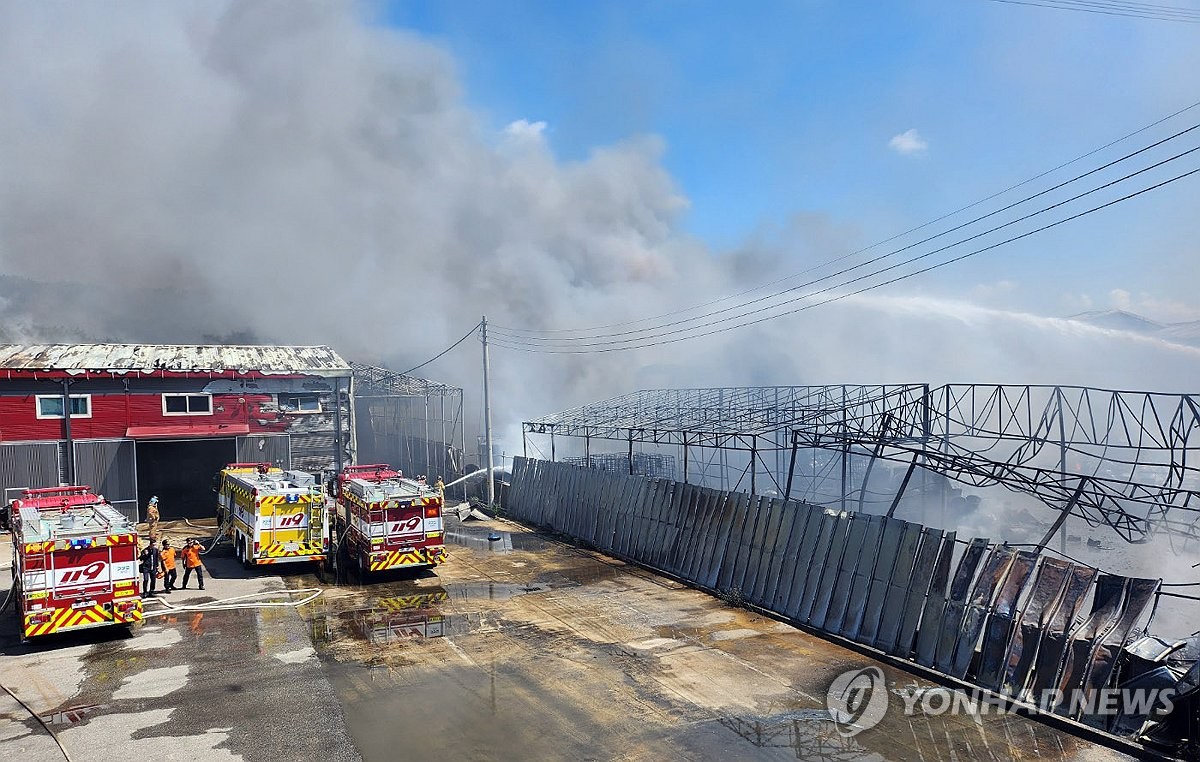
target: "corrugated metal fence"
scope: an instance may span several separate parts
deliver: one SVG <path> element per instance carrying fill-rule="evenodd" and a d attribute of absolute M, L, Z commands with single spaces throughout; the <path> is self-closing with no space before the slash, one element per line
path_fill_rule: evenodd
<path fill-rule="evenodd" d="M 606 553 L 657 568 L 735 601 L 740 599 L 804 624 L 1016 698 L 1037 703 L 1044 690 L 1097 689 L 1110 685 L 1117 653 L 1150 605 L 1160 582 L 1099 573 L 1094 569 L 975 538 L 964 544 L 952 533 L 893 518 L 829 510 L 804 503 L 590 470 L 567 464 L 516 458 L 504 509 L 515 518 L 571 535 Z M 1063 706 L 1059 712 L 1103 728 L 1113 719 L 1087 715 L 1087 705 Z"/>

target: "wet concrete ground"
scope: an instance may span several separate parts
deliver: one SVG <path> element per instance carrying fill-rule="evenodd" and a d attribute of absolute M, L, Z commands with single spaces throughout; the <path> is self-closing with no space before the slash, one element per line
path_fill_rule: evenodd
<path fill-rule="evenodd" d="M 883 722 L 848 739 L 840 734 L 826 711 L 825 694 L 835 675 L 875 664 L 865 657 L 645 571 L 504 524 L 488 525 L 450 526 L 451 560 L 435 573 L 397 574 L 333 590 L 301 611 L 344 711 L 348 730 L 366 760 L 402 759 L 436 755 L 452 759 L 687 760 L 786 759 L 902 760 L 1117 759 L 1123 756 L 1018 716 L 905 716 L 901 699 L 892 696 Z M 895 689 L 932 685 L 878 664 Z M 288 584 L 312 582 L 296 576 Z"/>
<path fill-rule="evenodd" d="M 139 758 L 280 760 L 341 759 L 587 760 L 896 759 L 902 760 L 1113 759 L 1119 755 L 1021 717 L 906 717 L 894 696 L 880 725 L 843 739 L 825 710 L 826 689 L 836 674 L 873 664 L 864 657 L 653 574 L 504 524 L 481 525 L 451 526 L 452 560 L 435 572 L 395 573 L 332 587 L 303 570 L 284 570 L 283 576 L 243 571 L 224 549 L 210 555 L 207 590 L 172 594 L 172 603 L 185 604 L 270 589 L 324 587 L 325 595 L 302 608 L 174 614 L 150 621 L 131 636 L 119 629 L 89 630 L 22 646 L 11 614 L 0 618 L 0 683 L 11 688 L 56 730 L 76 761 Z M 0 691 L 0 749 L 5 757 L 33 761 L 63 759 L 44 729 L 16 702 Z M 898 670 L 882 667 L 895 687 L 927 685 Z"/>
<path fill-rule="evenodd" d="M 26 645 L 19 642 L 15 618 L 10 610 L 0 617 L 0 680 L 54 728 L 71 757 L 78 761 L 147 759 L 352 760 L 359 758 L 343 724 L 340 705 L 315 654 L 307 628 L 293 608 L 182 613 L 150 619 L 132 633 L 121 627 L 83 630 L 54 636 Z M 65 759 L 45 729 L 7 694 L 0 690 L 0 756 L 32 762 Z M 207 558 L 206 589 L 174 592 L 166 600 L 183 605 L 284 587 L 279 577 L 244 571 L 227 551 L 217 550 Z M 147 611 L 162 610 L 149 603 Z"/>

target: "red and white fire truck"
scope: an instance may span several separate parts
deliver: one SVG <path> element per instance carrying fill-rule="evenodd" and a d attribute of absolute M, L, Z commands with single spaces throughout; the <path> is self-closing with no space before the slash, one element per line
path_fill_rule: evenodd
<path fill-rule="evenodd" d="M 442 498 L 437 490 L 419 481 L 404 478 L 402 473 L 382 464 L 347 466 L 337 477 L 337 535 L 341 543 L 340 554 L 363 576 L 367 573 L 414 566 L 436 566 L 446 559 L 442 518 Z"/>
<path fill-rule="evenodd" d="M 138 538 L 135 524 L 102 500 L 87 486 L 64 486 L 25 490 L 20 498 L 12 501 L 9 517 L 13 551 L 14 594 L 22 639 L 27 639 L 64 631 L 108 625 L 130 625 L 143 619 L 138 563 Z"/>

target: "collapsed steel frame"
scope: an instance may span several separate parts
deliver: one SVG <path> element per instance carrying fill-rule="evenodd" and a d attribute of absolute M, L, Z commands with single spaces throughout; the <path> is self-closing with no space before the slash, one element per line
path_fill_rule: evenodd
<path fill-rule="evenodd" d="M 437 382 L 406 375 L 375 366 L 350 362 L 357 411 L 356 432 L 371 438 L 371 443 L 360 442 L 360 449 L 368 460 L 384 460 L 408 472 L 425 474 L 431 479 L 439 475 L 447 478 L 463 474 L 465 465 L 464 389 Z"/>
<path fill-rule="evenodd" d="M 854 496 L 846 463 L 852 454 L 870 458 L 857 490 L 860 507 L 876 460 L 903 463 L 906 474 L 887 514 L 893 513 L 915 469 L 919 467 L 972 487 L 999 486 L 1031 496 L 1059 513 L 1042 542 L 1043 546 L 1071 515 L 1093 526 L 1107 525 L 1128 542 L 1140 542 L 1159 532 L 1200 540 L 1200 468 L 1196 464 L 1200 451 L 1200 397 L 1195 395 L 1048 385 L 904 384 L 643 390 L 522 423 L 526 448 L 530 435 L 549 435 L 552 460 L 556 437 L 583 438 L 586 455 L 593 439 L 624 441 L 631 457 L 636 443 L 682 447 L 683 481 L 689 480 L 689 453 L 698 450 L 748 452 L 751 493 L 756 492 L 760 466 L 785 498 L 791 496 L 798 448 L 815 448 L 841 454 L 842 507 Z M 776 462 L 773 468 L 766 457 L 773 452 Z"/>

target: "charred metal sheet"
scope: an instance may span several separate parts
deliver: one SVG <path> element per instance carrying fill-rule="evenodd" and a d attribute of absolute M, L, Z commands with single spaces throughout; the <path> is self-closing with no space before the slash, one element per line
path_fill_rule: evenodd
<path fill-rule="evenodd" d="M 842 513 L 835 520 L 830 538 L 829 549 L 824 563 L 809 620 L 810 625 L 823 630 L 829 611 L 835 584 L 840 568 L 841 561 L 847 544 L 852 514 Z"/>
<path fill-rule="evenodd" d="M 884 517 L 882 521 L 874 563 L 872 564 L 866 597 L 861 616 L 856 617 L 855 625 L 850 636 L 860 643 L 873 644 L 878 633 L 883 614 L 883 610 L 889 587 L 892 581 L 902 538 L 909 523 L 902 520 Z M 908 562 L 911 570 L 911 556 Z"/>
<path fill-rule="evenodd" d="M 263 373 L 303 374 L 321 376 L 350 376 L 350 364 L 327 346 L 241 346 L 209 345 L 109 344 L 56 344 L 22 345 L 0 345 L 0 368 L 13 370 L 108 371 L 151 374 L 159 371 L 190 372 L 257 371 Z"/>
<path fill-rule="evenodd" d="M 1069 633 L 1097 575 L 1097 570 L 1091 567 L 1072 565 L 1061 596 L 1056 603 L 1052 616 L 1043 633 L 1041 644 L 1035 658 L 1033 679 L 1030 685 L 1031 695 L 1035 698 L 1056 687 L 1066 654 Z"/>
<path fill-rule="evenodd" d="M 1112 626 L 1098 637 L 1090 655 L 1090 661 L 1082 681 L 1084 691 L 1095 692 L 1109 685 L 1114 673 L 1117 659 L 1125 642 L 1134 626 L 1144 615 L 1158 589 L 1159 580 L 1130 578 L 1125 586 L 1125 593 L 1120 610 Z M 1081 713 L 1077 715 L 1090 725 L 1104 728 L 1112 718 L 1101 714 Z"/>
<path fill-rule="evenodd" d="M 1143 672 L 1118 686 L 1123 695 L 1131 695 L 1138 691 L 1159 696 L 1165 691 L 1176 688 L 1179 676 L 1164 664 Z M 1155 711 L 1166 708 L 1161 699 L 1152 705 L 1148 702 L 1140 706 L 1133 706 L 1132 702 L 1124 704 L 1119 715 L 1114 718 L 1109 730 L 1116 735 L 1127 736 L 1133 735 L 1141 729 L 1150 715 Z"/>
<path fill-rule="evenodd" d="M 998 689 L 1004 674 L 1009 647 L 1015 636 L 1021 614 L 1016 607 L 1031 578 L 1038 559 L 1037 552 L 1022 551 L 1017 553 L 1007 574 L 995 597 L 987 617 L 981 651 L 980 665 L 974 681 L 992 690 Z"/>
<path fill-rule="evenodd" d="M 1004 671 L 998 685 L 999 691 L 1012 696 L 1021 696 L 1029 677 L 1043 632 L 1065 585 L 1071 565 L 1067 562 L 1053 557 L 1042 558 L 1029 595 L 1022 610 L 1018 612 L 1018 620 L 1006 653 Z"/>
<path fill-rule="evenodd" d="M 1081 688 L 1096 640 L 1115 624 L 1121 609 L 1128 579 L 1117 575 L 1101 574 L 1097 579 L 1092 607 L 1089 614 L 1082 623 L 1071 631 L 1066 644 L 1065 655 L 1055 687 L 1064 692 L 1073 688 Z M 1059 710 L 1063 713 L 1069 712 L 1069 706 L 1060 706 Z"/>
<path fill-rule="evenodd" d="M 852 513 L 850 517 L 846 543 L 833 580 L 829 606 L 823 627 L 827 631 L 843 635 L 844 621 L 854 580 L 869 526 L 873 520 L 877 522 L 878 517 L 860 513 Z"/>
<path fill-rule="evenodd" d="M 915 559 L 907 593 L 903 596 L 904 608 L 892 653 L 908 658 L 915 652 L 918 628 L 921 622 L 931 585 L 936 580 L 939 595 L 944 595 L 949 566 L 954 550 L 956 533 L 929 528 L 922 530 L 919 550 Z M 937 564 L 939 555 L 944 552 L 947 558 L 946 572 L 939 577 Z"/>
<path fill-rule="evenodd" d="M 841 526 L 839 513 L 827 510 L 823 513 L 815 535 L 809 535 L 812 539 L 806 569 L 803 591 L 796 605 L 796 619 L 806 623 L 810 621 L 815 603 L 821 586 L 821 577 L 827 561 L 835 532 Z"/>
<path fill-rule="evenodd" d="M 970 541 L 960 561 L 950 585 L 950 589 L 941 623 L 941 632 L 938 639 L 936 665 L 937 670 L 948 673 L 952 668 L 955 650 L 975 575 L 987 551 L 988 540 L 980 538 L 975 538 Z"/>
<path fill-rule="evenodd" d="M 1016 556 L 1016 551 L 1006 546 L 997 546 L 992 549 L 982 566 L 964 610 L 963 620 L 958 632 L 950 667 L 950 674 L 962 678 L 967 675 L 984 628 L 986 618 L 998 590 L 1003 585 Z"/>
<path fill-rule="evenodd" d="M 869 515 L 866 519 L 867 523 L 852 578 L 843 620 L 838 632 L 845 637 L 856 639 L 864 617 L 875 567 L 879 560 L 879 548 L 885 522 L 890 520 L 882 516 Z"/>

